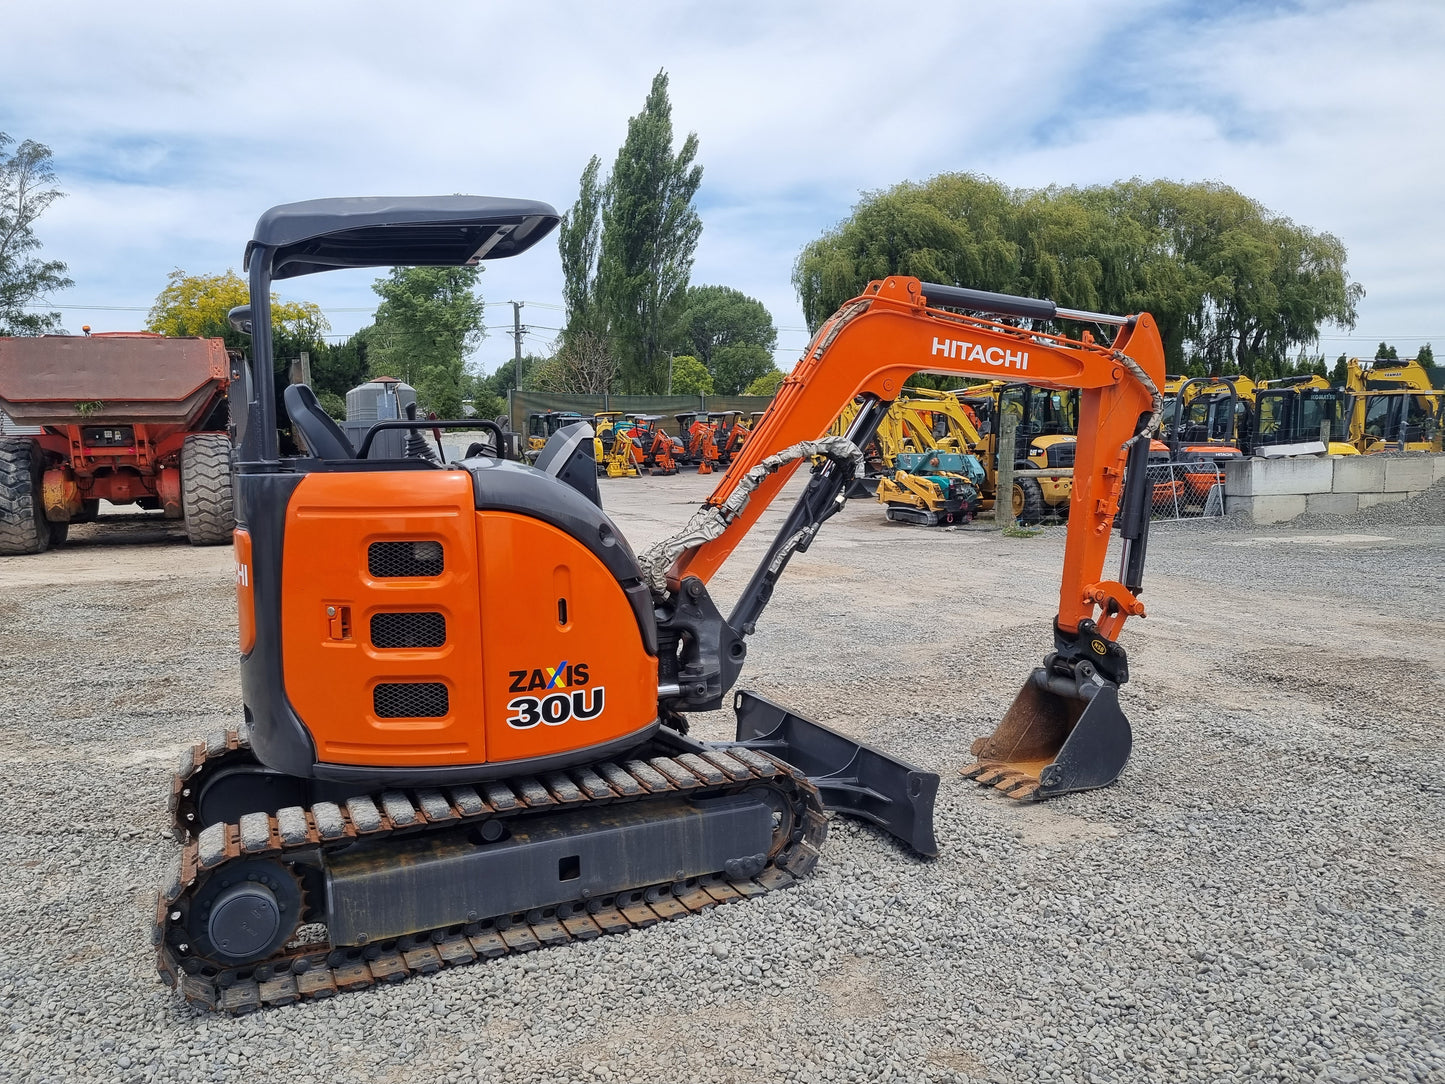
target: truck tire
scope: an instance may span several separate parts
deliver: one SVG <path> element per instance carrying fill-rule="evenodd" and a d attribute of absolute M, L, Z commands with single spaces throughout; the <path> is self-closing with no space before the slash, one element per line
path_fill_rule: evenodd
<path fill-rule="evenodd" d="M 192 545 L 210 545 L 230 542 L 235 525 L 232 480 L 232 446 L 228 436 L 218 433 L 202 433 L 188 436 L 183 443 L 181 458 L 181 482 L 183 517 L 187 537 Z"/>
<path fill-rule="evenodd" d="M 0 555 L 34 554 L 50 548 L 52 537 L 51 526 L 45 518 L 42 492 L 43 458 L 37 444 L 26 438 L 0 439 Z"/>
<path fill-rule="evenodd" d="M 1022 478 L 1015 480 L 1013 485 L 1012 502 L 1014 515 L 1017 522 L 1024 525 L 1038 524 L 1044 516 L 1045 504 L 1041 487 L 1036 478 Z"/>
<path fill-rule="evenodd" d="M 0 554 L 41 554 L 51 547 L 51 524 L 45 518 L 45 500 L 40 489 L 40 479 L 46 471 L 39 445 L 19 435 L 8 439 L 0 439 Z"/>

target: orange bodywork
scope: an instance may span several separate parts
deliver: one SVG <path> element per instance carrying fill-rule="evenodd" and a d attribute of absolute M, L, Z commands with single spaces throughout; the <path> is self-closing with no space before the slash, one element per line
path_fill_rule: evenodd
<path fill-rule="evenodd" d="M 863 393 L 889 402 L 899 396 L 905 380 L 917 371 L 945 372 L 1027 383 L 1044 388 L 1082 388 L 1074 475 L 1058 615 L 1059 628 L 1076 631 L 1082 621 L 1110 616 L 1106 627 L 1115 634 L 1126 614 L 1143 612 L 1134 598 L 1118 599 L 1101 573 L 1120 496 L 1127 443 L 1154 405 L 1150 390 L 1128 372 L 1115 353 L 1128 354 L 1159 388 L 1165 381 L 1163 349 L 1155 323 L 1147 313 L 1134 317 L 1108 346 L 1030 331 L 984 319 L 928 308 L 919 279 L 896 277 L 871 283 L 862 296 L 845 305 L 823 326 L 707 502 L 720 506 L 754 464 L 798 442 L 819 438 L 852 398 Z M 669 573 L 670 584 L 689 574 L 709 580 L 797 468 L 797 460 L 765 478 L 724 534 L 683 552 Z"/>
<path fill-rule="evenodd" d="M 72 520 L 83 501 L 103 499 L 119 504 L 155 497 L 171 518 L 182 515 L 178 467 L 184 441 L 208 419 L 230 384 L 230 362 L 222 339 L 174 338 L 146 332 L 106 332 L 93 335 L 0 338 L 0 409 L 19 424 L 45 427 L 33 438 L 56 464 L 57 476 L 46 485 L 66 485 L 64 497 L 57 487 L 48 505 L 53 520 Z"/>
<path fill-rule="evenodd" d="M 689 431 L 689 449 L 692 456 L 699 462 L 698 474 L 712 474 L 718 465 L 719 452 L 716 442 L 716 424 L 706 421 L 700 420 L 693 423 Z"/>
<path fill-rule="evenodd" d="M 1185 470 L 1182 478 L 1186 499 L 1193 503 L 1202 504 L 1207 500 L 1211 490 L 1223 481 L 1223 470 L 1207 457 L 1221 453 L 1237 458 L 1241 452 L 1236 445 L 1213 443 L 1208 444 L 1186 446 L 1180 451 L 1198 456 L 1198 470 Z"/>
<path fill-rule="evenodd" d="M 1171 471 L 1168 477 L 1160 479 L 1159 475 L 1163 473 L 1155 470 L 1156 459 L 1165 463 L 1169 462 L 1170 453 L 1168 447 L 1164 442 L 1154 439 L 1150 445 L 1151 449 L 1149 473 L 1153 479 L 1151 500 L 1154 508 L 1167 507 L 1183 496 L 1185 489 L 1185 482 Z"/>
<path fill-rule="evenodd" d="M 659 425 L 649 431 L 651 435 L 650 445 L 643 458 L 643 464 L 662 474 L 677 474 L 677 465 L 673 452 L 672 438 Z"/>
<path fill-rule="evenodd" d="M 546 756 L 605 743 L 648 728 L 657 716 L 657 661 L 644 649 L 635 617 L 616 578 L 579 541 L 541 520 L 506 512 L 476 511 L 471 478 L 465 471 L 312 473 L 299 483 L 287 508 L 282 576 L 282 653 L 287 699 L 314 739 L 320 763 L 397 767 L 475 765 Z M 440 544 L 443 564 L 439 575 L 373 576 L 368 560 L 373 543 Z M 380 717 L 373 697 L 377 685 L 444 685 L 445 712 L 426 718 Z M 445 641 L 429 647 L 377 647 L 372 619 L 389 614 L 442 615 Z"/>

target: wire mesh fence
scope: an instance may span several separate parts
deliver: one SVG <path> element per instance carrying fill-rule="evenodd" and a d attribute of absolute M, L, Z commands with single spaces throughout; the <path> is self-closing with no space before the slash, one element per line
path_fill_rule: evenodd
<path fill-rule="evenodd" d="M 1224 468 L 1212 460 L 1150 462 L 1146 468 L 1152 491 L 1150 500 L 1153 520 L 1177 520 L 1193 518 L 1215 518 L 1224 516 Z"/>
<path fill-rule="evenodd" d="M 1220 518 L 1225 514 L 1224 467 L 1212 460 L 1161 460 L 1148 463 L 1146 470 L 1151 492 L 1148 499 L 1152 521 Z M 1012 484 L 1015 494 L 1012 506 L 1014 526 L 1024 528 L 1066 527 L 1072 503 L 1072 471 L 1021 470 L 1014 473 Z M 995 510 L 995 522 L 1003 524 L 1010 509 Z"/>

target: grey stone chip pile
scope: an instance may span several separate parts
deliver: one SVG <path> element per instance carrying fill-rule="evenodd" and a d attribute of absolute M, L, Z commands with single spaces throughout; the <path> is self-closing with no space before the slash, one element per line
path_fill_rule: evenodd
<path fill-rule="evenodd" d="M 70 582 L 66 561 L 96 555 L 83 544 L 54 556 L 54 582 L 0 590 L 0 756 L 10 788 L 0 816 L 0 1082 L 282 1081 L 670 1081 L 1429 1082 L 1445 1080 L 1445 768 L 1440 729 L 1445 649 L 1439 608 L 1445 533 L 1436 512 L 1407 523 L 1388 505 L 1349 528 L 1386 541 L 1311 543 L 1297 529 L 1173 525 L 1154 534 L 1144 597 L 1152 616 L 1125 629 L 1134 678 L 1120 697 L 1135 727 L 1135 755 L 1116 787 L 1023 808 L 959 779 L 971 739 L 990 729 L 1045 648 L 1056 597 L 1062 533 L 1007 540 L 988 530 L 940 532 L 885 523 L 877 505 L 855 502 L 792 565 L 752 641 L 743 685 L 941 772 L 937 860 L 922 861 L 865 826 L 836 820 L 815 878 L 799 887 L 631 934 L 499 960 L 336 999 L 232 1019 L 194 1013 L 155 982 L 150 934 L 154 889 L 174 871 L 163 786 L 183 743 L 240 720 L 228 552 L 161 580 L 127 583 L 127 571 L 169 559 L 169 545 L 118 547 L 107 582 Z M 683 477 L 604 482 L 604 499 L 636 548 L 667 533 L 716 479 Z M 713 585 L 725 612 L 770 533 L 761 529 Z M 727 716 L 696 717 L 704 736 L 728 737 Z M 163 650 L 136 629 L 167 630 Z"/>

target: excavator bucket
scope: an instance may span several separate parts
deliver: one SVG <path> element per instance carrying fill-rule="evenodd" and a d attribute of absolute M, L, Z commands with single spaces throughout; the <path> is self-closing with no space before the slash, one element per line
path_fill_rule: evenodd
<path fill-rule="evenodd" d="M 926 857 L 936 857 L 938 850 L 933 828 L 933 809 L 940 777 L 848 737 L 752 693 L 740 690 L 736 695 L 737 741 L 719 746 L 739 745 L 775 756 L 802 771 L 817 788 L 827 809 L 865 820 L 883 829 Z"/>
<path fill-rule="evenodd" d="M 1129 723 L 1118 704 L 1118 686 L 1103 679 L 1079 681 L 1039 668 L 1034 669 L 993 733 L 974 742 L 971 751 L 976 760 L 961 773 L 1021 801 L 1038 801 L 1064 793 L 1106 786 L 1117 779 L 1129 757 L 1133 741 Z"/>

